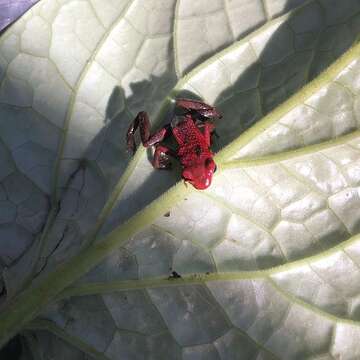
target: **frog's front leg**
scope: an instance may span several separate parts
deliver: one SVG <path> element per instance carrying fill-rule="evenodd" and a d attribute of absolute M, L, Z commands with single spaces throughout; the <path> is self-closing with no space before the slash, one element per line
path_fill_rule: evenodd
<path fill-rule="evenodd" d="M 217 137 L 219 137 L 220 136 L 216 133 L 215 126 L 213 123 L 207 122 L 203 122 L 196 125 L 199 129 L 203 129 L 203 133 L 206 144 L 209 148 L 211 145 L 211 136 L 214 135 Z"/>

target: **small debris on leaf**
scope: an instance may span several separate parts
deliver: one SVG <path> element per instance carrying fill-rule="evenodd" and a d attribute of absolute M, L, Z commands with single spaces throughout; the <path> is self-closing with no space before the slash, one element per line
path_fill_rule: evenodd
<path fill-rule="evenodd" d="M 181 275 L 176 272 L 177 271 L 172 271 L 171 275 L 168 277 L 168 280 L 178 279 L 181 278 Z"/>

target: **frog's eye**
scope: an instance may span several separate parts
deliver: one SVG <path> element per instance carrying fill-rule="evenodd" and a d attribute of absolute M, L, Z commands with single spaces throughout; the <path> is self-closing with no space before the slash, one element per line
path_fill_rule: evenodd
<path fill-rule="evenodd" d="M 211 158 L 207 158 L 205 161 L 205 167 L 208 169 L 213 171 L 214 173 L 216 170 L 216 165 L 213 159 Z"/>
<path fill-rule="evenodd" d="M 209 167 L 209 165 L 213 162 L 212 158 L 207 158 L 205 161 L 205 166 L 208 167 Z"/>

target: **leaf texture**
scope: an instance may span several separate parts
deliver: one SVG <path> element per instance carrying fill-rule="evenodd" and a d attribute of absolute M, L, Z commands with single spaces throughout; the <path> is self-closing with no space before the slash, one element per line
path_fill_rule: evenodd
<path fill-rule="evenodd" d="M 358 91 L 360 47 L 356 44 L 359 31 L 360 2 L 351 0 L 341 4 L 331 0 L 305 1 L 225 1 L 202 2 L 176 1 L 42 0 L 0 37 L 0 219 L 3 307 L 0 322 L 2 344 L 18 331 L 24 335 L 27 351 L 36 359 L 116 359 L 350 359 L 358 356 L 358 272 L 360 151 Z M 214 143 L 218 171 L 210 188 L 200 192 L 179 183 L 179 167 L 168 173 L 152 170 L 148 153 L 141 145 L 132 159 L 126 152 L 125 134 L 129 124 L 139 110 L 147 110 L 155 129 L 171 119 L 174 99 L 179 96 L 200 98 L 218 107 L 224 116 L 217 126 L 221 138 Z M 182 278 L 173 278 L 173 270 Z"/>

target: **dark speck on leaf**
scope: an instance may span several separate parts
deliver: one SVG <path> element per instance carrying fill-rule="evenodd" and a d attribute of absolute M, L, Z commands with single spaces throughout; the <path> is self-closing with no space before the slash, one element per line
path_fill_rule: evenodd
<path fill-rule="evenodd" d="M 172 271 L 171 275 L 168 277 L 168 280 L 178 279 L 181 278 L 181 275 L 176 272 L 177 271 Z"/>

